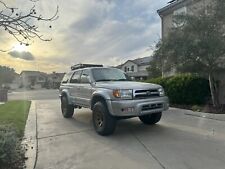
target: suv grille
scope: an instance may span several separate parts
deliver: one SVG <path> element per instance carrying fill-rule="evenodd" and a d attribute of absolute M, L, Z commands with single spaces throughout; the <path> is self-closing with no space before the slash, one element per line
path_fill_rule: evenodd
<path fill-rule="evenodd" d="M 134 98 L 137 99 L 143 99 L 155 97 L 159 97 L 160 95 L 159 96 L 159 91 L 156 89 L 151 89 L 147 90 L 138 90 L 134 91 Z"/>

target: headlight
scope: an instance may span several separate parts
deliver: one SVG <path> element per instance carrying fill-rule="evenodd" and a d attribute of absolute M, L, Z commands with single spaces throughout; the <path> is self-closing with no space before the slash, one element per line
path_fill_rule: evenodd
<path fill-rule="evenodd" d="M 133 90 L 127 89 L 115 89 L 117 90 L 113 90 L 113 96 L 117 98 L 126 99 L 132 99 L 133 97 Z"/>
<path fill-rule="evenodd" d="M 159 88 L 158 91 L 160 96 L 165 96 L 165 93 L 163 88 Z"/>

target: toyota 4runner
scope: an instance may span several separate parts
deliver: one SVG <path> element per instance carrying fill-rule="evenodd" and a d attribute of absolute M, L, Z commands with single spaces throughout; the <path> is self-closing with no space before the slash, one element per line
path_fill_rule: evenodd
<path fill-rule="evenodd" d="M 145 124 L 151 125 L 160 121 L 162 113 L 162 111 L 167 110 L 169 106 L 167 97 L 165 96 L 163 88 L 159 85 L 147 83 L 136 82 L 132 81 L 123 71 L 115 68 L 106 68 L 101 65 L 79 64 L 71 67 L 71 71 L 65 75 L 60 85 L 59 94 L 61 101 L 61 107 L 62 113 L 65 118 L 71 118 L 74 113 L 74 108 L 89 108 L 93 111 L 92 116 L 94 128 L 99 135 L 109 135 L 113 133 L 115 129 L 117 120 L 122 119 L 137 117 Z"/>

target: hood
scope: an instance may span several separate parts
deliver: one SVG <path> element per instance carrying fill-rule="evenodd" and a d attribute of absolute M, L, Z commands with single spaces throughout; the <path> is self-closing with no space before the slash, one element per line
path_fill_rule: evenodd
<path fill-rule="evenodd" d="M 157 89 L 161 87 L 160 85 L 148 83 L 139 82 L 127 81 L 110 81 L 108 82 L 97 82 L 95 83 L 95 87 L 99 88 L 116 89 L 134 89 L 138 90 L 143 89 L 143 90 L 152 89 Z"/>

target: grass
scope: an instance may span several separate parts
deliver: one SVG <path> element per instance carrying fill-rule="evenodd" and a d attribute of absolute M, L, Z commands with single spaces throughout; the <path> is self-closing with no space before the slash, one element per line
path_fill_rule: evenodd
<path fill-rule="evenodd" d="M 28 114 L 31 102 L 29 101 L 10 101 L 4 104 L 5 105 L 0 105 L 0 124 L 5 125 L 11 125 L 16 128 L 16 129 L 20 138 L 21 137 L 23 136 L 25 127 Z"/>

